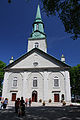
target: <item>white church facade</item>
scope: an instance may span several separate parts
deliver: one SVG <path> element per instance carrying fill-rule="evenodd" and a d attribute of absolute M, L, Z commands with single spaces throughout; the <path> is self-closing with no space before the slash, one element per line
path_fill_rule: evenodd
<path fill-rule="evenodd" d="M 47 102 L 51 99 L 53 103 L 56 102 L 61 102 L 62 98 L 63 99 L 67 102 L 70 102 L 71 100 L 70 81 L 70 77 L 69 72 L 70 66 L 65 63 L 65 59 L 63 55 L 62 56 L 61 61 L 55 58 L 47 53 L 47 45 L 46 36 L 44 32 L 44 25 L 41 18 L 40 9 L 38 4 L 36 18 L 33 24 L 33 31 L 30 38 L 28 40 L 28 48 L 27 53 L 23 55 L 19 58 L 17 60 L 13 61 L 13 56 L 12 58 L 9 65 L 5 67 L 5 73 L 4 77 L 3 88 L 2 97 L 7 98 L 8 98 L 9 102 L 12 101 L 16 101 L 14 100 L 23 96 L 24 99 L 29 98 L 31 98 L 33 102 L 38 102 L 41 100 Z"/>

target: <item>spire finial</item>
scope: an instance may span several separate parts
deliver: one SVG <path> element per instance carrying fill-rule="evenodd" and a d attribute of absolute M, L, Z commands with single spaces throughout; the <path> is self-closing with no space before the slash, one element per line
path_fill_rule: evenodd
<path fill-rule="evenodd" d="M 14 62 L 13 56 L 12 56 L 9 62 L 10 63 Z"/>
<path fill-rule="evenodd" d="M 65 63 L 65 58 L 63 54 L 62 53 L 61 60 L 61 61 Z"/>
<path fill-rule="evenodd" d="M 39 4 L 38 4 L 36 16 L 36 19 L 39 19 L 37 18 L 41 19 L 41 16 Z"/>

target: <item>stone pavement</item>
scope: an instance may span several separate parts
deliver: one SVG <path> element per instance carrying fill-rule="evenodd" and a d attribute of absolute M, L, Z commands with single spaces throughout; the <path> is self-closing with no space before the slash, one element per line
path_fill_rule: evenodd
<path fill-rule="evenodd" d="M 75 105 L 71 106 L 38 106 L 38 105 L 37 103 L 35 108 L 33 105 L 30 107 L 26 107 L 25 112 L 25 116 L 21 117 L 17 117 L 19 116 L 15 113 L 15 111 L 14 107 L 10 107 L 8 106 L 6 110 L 0 110 L 0 120 L 80 120 L 80 106 L 76 105 L 78 106 Z"/>

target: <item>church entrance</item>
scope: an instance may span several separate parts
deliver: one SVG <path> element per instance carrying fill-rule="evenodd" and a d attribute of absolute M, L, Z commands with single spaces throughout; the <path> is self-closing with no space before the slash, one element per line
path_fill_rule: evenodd
<path fill-rule="evenodd" d="M 59 102 L 59 94 L 54 94 L 54 102 Z"/>
<path fill-rule="evenodd" d="M 32 94 L 32 102 L 37 102 L 37 91 L 33 91 Z"/>
<path fill-rule="evenodd" d="M 15 101 L 16 99 L 16 93 L 12 93 L 12 101 Z"/>

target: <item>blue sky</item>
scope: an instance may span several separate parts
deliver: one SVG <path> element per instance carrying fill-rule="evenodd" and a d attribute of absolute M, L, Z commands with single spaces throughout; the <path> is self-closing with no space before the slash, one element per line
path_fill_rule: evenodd
<path fill-rule="evenodd" d="M 10 61 L 11 56 L 13 56 L 15 60 L 27 52 L 27 45 L 28 39 L 32 31 L 32 25 L 34 21 L 36 14 L 36 13 L 38 2 L 35 2 L 38 0 L 32 0 L 28 2 L 25 1 L 27 0 L 12 0 L 12 4 L 8 4 L 7 0 L 0 0 L 0 60 L 6 63 L 7 64 L 9 64 L 9 59 Z M 47 17 L 45 13 L 42 11 L 41 10 L 42 19 L 44 23 L 45 28 L 45 32 L 47 36 L 48 52 L 51 55 L 55 57 L 60 60 L 60 58 L 62 54 L 63 53 L 66 59 L 66 63 L 70 65 L 71 66 L 75 66 L 78 64 L 80 64 L 80 39 L 76 40 L 73 40 L 69 37 L 72 36 L 66 33 L 63 25 L 59 19 L 58 17 L 54 16 Z M 42 9 L 42 5 L 40 2 L 40 6 Z"/>

